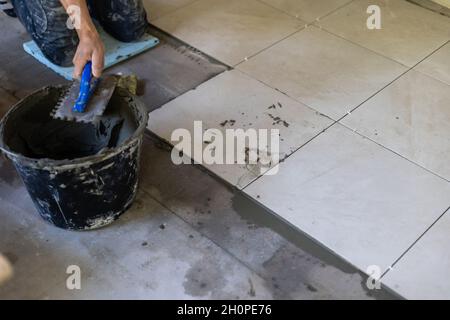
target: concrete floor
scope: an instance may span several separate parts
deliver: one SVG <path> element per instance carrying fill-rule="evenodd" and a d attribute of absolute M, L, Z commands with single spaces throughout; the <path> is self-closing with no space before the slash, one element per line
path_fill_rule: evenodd
<path fill-rule="evenodd" d="M 63 231 L 47 224 L 39 218 L 27 193 L 10 162 L 1 156 L 0 163 L 0 251 L 8 257 L 15 269 L 15 277 L 0 289 L 0 299 L 88 299 L 92 298 L 149 299 L 191 298 L 198 299 L 226 298 L 233 299 L 378 299 L 395 298 L 384 291 L 370 291 L 366 289 L 366 279 L 358 272 L 272 218 L 253 203 L 197 166 L 189 165 L 173 166 L 167 146 L 148 134 L 144 142 L 140 190 L 134 205 L 119 221 L 104 229 L 83 233 Z M 158 55 L 155 49 L 117 67 L 113 71 L 133 72 L 150 85 L 143 98 L 151 110 L 226 69 L 201 55 L 194 72 L 186 73 L 186 60 L 173 56 L 178 63 L 172 63 L 166 54 Z M 0 15 L 0 28 L 7 31 L 0 38 L 0 45 L 9 51 L 2 50 L 0 59 L 5 62 L 0 74 L 0 112 L 4 113 L 13 103 L 41 86 L 64 81 L 23 53 L 20 44 L 28 38 L 17 21 Z M 81 290 L 68 290 L 66 286 L 66 268 L 75 264 L 81 268 Z M 184 74 L 190 77 L 177 78 L 177 86 L 170 87 L 171 78 Z M 162 67 L 157 73 L 151 73 L 151 65 Z M 155 98 L 155 92 L 164 92 Z M 26 76 L 18 71 L 27 70 Z M 200 53 L 193 51 L 198 58 Z"/>

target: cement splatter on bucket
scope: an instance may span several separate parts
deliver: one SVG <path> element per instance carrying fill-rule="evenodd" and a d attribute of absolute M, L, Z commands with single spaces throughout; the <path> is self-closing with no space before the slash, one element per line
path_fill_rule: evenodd
<path fill-rule="evenodd" d="M 114 221 L 131 206 L 137 191 L 140 150 L 144 131 L 147 123 L 148 114 L 145 108 L 134 96 L 124 89 L 117 88 L 104 115 L 94 124 L 86 124 L 53 119 L 49 114 L 65 90 L 63 86 L 43 88 L 17 103 L 5 116 L 0 123 L 0 148 L 12 160 L 24 183 L 40 215 L 49 222 L 61 228 L 73 230 L 89 230 L 104 226 Z"/>

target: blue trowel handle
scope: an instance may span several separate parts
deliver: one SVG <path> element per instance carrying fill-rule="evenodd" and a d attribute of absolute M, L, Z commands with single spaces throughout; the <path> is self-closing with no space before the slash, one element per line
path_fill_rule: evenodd
<path fill-rule="evenodd" d="M 96 80 L 94 83 L 91 83 L 92 77 L 92 62 L 90 61 L 86 63 L 86 64 L 83 70 L 80 84 L 80 88 L 79 95 L 75 104 L 73 107 L 73 111 L 83 113 L 85 110 L 90 97 L 95 89 Z"/>

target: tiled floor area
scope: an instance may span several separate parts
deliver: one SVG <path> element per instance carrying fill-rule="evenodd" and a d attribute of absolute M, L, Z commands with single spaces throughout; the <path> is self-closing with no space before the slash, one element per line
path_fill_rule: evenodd
<path fill-rule="evenodd" d="M 202 120 L 204 128 L 220 128 L 224 135 L 227 128 L 255 128 L 259 129 L 270 128 L 275 118 L 286 119 L 288 126 L 280 125 L 280 157 L 284 158 L 318 134 L 332 123 L 331 119 L 321 115 L 304 105 L 266 86 L 260 82 L 242 73 L 238 69 L 224 73 L 205 83 L 151 114 L 149 125 L 152 131 L 169 140 L 174 128 L 184 128 L 186 124 L 192 124 L 189 128 L 192 132 L 194 120 Z M 260 175 L 260 169 L 256 164 L 253 168 L 248 165 L 229 165 L 216 164 L 208 166 L 211 171 L 231 184 L 242 189 Z M 189 154 L 185 155 L 192 156 L 199 164 L 202 160 L 196 158 Z M 270 108 L 273 104 L 276 108 Z"/>
<path fill-rule="evenodd" d="M 144 140 L 140 189 L 138 197 L 131 210 L 110 227 L 87 233 L 66 232 L 48 225 L 37 215 L 30 198 L 10 162 L 0 155 L 0 250 L 13 264 L 15 275 L 10 282 L 0 288 L 0 299 L 12 298 L 49 299 L 130 298 L 155 299 L 175 298 L 204 299 L 218 298 L 245 299 L 389 299 L 397 297 L 383 291 L 369 291 L 365 285 L 366 278 L 358 270 L 329 254 L 323 247 L 311 244 L 294 230 L 286 230 L 286 225 L 270 215 L 244 196 L 221 181 L 212 177 L 199 166 L 177 166 L 172 163 L 170 150 L 156 139 L 147 136 Z M 139 88 L 141 97 L 150 111 L 226 70 L 224 66 L 205 56 L 200 52 L 153 29 L 162 42 L 157 48 L 114 67 L 110 72 L 135 73 L 144 85 Z M 264 112 L 268 106 L 253 110 L 245 101 L 258 105 L 268 99 L 283 105 L 283 109 L 271 110 L 272 115 L 282 116 L 292 123 L 281 132 L 285 136 L 284 153 L 289 154 L 333 123 L 331 119 L 280 93 L 274 96 L 271 89 L 240 71 L 235 70 L 212 79 L 208 84 L 210 90 L 220 92 L 218 85 L 235 81 L 236 85 L 225 93 L 231 95 L 239 89 L 239 84 L 251 87 L 261 96 L 255 97 L 242 90 L 240 96 L 243 102 L 238 108 L 248 115 L 243 124 L 265 126 L 272 123 L 268 115 L 258 120 L 260 112 Z M 0 36 L 0 46 L 12 50 L 0 50 L 0 57 L 5 63 L 0 70 L 0 117 L 19 99 L 44 85 L 59 83 L 63 80 L 25 54 L 20 45 L 29 38 L 17 21 L 0 14 L 0 27 L 7 31 Z M 156 15 L 163 16 L 194 1 L 152 1 L 144 1 Z M 81 267 L 82 291 L 71 291 L 66 288 L 66 268 L 73 263 Z M 257 176 L 249 174 L 242 184 L 252 181 Z M 211 113 L 221 114 L 219 103 Z M 230 171 L 230 181 L 240 175 Z M 24 66 L 27 70 L 27 76 L 22 75 Z M 292 118 L 292 111 L 296 111 L 296 118 Z M 227 116 L 232 117 L 236 107 Z"/>
<path fill-rule="evenodd" d="M 237 188 L 284 221 L 364 272 L 371 266 L 378 266 L 383 273 L 382 284 L 406 298 L 450 298 L 450 262 L 448 238 L 450 195 L 450 19 L 404 0 L 355 0 L 351 1 L 275 0 L 232 1 L 228 0 L 198 0 L 181 6 L 152 21 L 157 26 L 234 68 L 212 79 L 150 114 L 149 129 L 167 141 L 175 128 L 193 129 L 193 120 L 201 120 L 209 128 L 224 130 L 231 125 L 235 128 L 279 128 L 281 137 L 280 150 L 284 161 L 277 166 L 278 174 L 263 176 L 255 167 L 236 165 L 205 165 L 207 169 Z M 366 28 L 367 7 L 375 4 L 381 8 L 382 30 L 370 30 Z M 270 121 L 268 113 L 272 113 L 289 124 Z M 268 110 L 269 106 L 279 103 L 286 107 Z"/>

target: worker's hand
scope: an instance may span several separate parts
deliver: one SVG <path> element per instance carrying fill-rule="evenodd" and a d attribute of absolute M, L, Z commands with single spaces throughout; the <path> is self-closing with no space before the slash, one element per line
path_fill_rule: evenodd
<path fill-rule="evenodd" d="M 104 46 L 100 37 L 96 31 L 87 31 L 89 32 L 79 33 L 79 37 L 80 41 L 78 46 L 73 60 L 74 66 L 74 72 L 73 77 L 79 79 L 85 66 L 88 61 L 92 61 L 92 70 L 93 76 L 97 78 L 101 76 L 104 66 L 104 57 L 105 51 Z"/>

